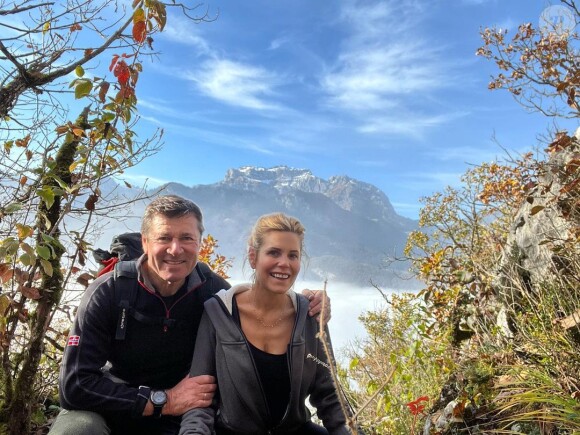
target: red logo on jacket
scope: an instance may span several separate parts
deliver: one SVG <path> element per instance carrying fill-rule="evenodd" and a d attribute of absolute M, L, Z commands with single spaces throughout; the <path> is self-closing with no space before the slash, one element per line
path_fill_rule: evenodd
<path fill-rule="evenodd" d="M 73 335 L 68 338 L 67 346 L 78 346 L 80 341 L 80 336 L 77 335 Z"/>

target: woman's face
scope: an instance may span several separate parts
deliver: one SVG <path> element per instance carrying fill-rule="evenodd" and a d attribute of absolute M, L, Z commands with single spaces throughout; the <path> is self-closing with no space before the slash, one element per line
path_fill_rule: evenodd
<path fill-rule="evenodd" d="M 284 231 L 270 231 L 264 235 L 262 247 L 257 252 L 251 247 L 249 255 L 250 263 L 255 270 L 256 284 L 262 288 L 277 293 L 285 293 L 292 287 L 298 275 L 301 265 L 300 239 L 298 235 L 292 232 Z"/>

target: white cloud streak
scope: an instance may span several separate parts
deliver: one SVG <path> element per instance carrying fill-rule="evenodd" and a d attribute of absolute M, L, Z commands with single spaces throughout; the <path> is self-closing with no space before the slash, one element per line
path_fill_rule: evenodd
<path fill-rule="evenodd" d="M 212 59 L 205 62 L 200 69 L 187 74 L 187 78 L 192 81 L 203 94 L 233 106 L 237 106 L 261 111 L 274 110 L 283 110 L 282 106 L 274 102 L 275 88 L 280 82 L 280 78 L 273 73 L 265 69 L 235 61 L 223 59 Z"/>
<path fill-rule="evenodd" d="M 195 49 L 194 55 L 198 56 L 213 56 L 213 53 L 207 41 L 200 35 L 200 30 L 196 27 L 200 25 L 180 15 L 176 15 L 171 17 L 165 29 L 160 33 L 159 38 L 165 39 L 174 43 L 184 44 Z"/>
<path fill-rule="evenodd" d="M 350 33 L 342 45 L 342 51 L 335 64 L 321 79 L 321 86 L 328 96 L 328 106 L 357 116 L 360 121 L 358 131 L 370 134 L 391 133 L 420 138 L 425 130 L 444 124 L 465 115 L 461 113 L 433 113 L 433 109 L 421 110 L 419 96 L 440 90 L 448 85 L 448 71 L 441 61 L 441 49 L 417 34 L 425 9 L 418 1 L 389 1 L 368 5 L 353 1 L 343 10 L 342 19 Z"/>

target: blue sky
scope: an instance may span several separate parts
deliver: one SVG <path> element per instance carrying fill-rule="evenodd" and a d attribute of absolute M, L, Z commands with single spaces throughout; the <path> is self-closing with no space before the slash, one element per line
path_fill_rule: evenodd
<path fill-rule="evenodd" d="M 504 157 L 503 148 L 515 153 L 532 150 L 554 121 L 527 112 L 504 91 L 491 92 L 486 87 L 495 68 L 492 63 L 474 55 L 481 43 L 479 28 L 495 25 L 513 31 L 523 21 L 538 25 L 542 11 L 555 2 L 532 0 L 274 0 L 223 0 L 204 2 L 202 7 L 218 17 L 210 23 L 196 24 L 170 13 L 167 30 L 156 36 L 154 47 L 163 53 L 153 64 L 145 63 L 138 89 L 141 139 L 151 127 L 165 128 L 163 151 L 126 172 L 133 182 L 149 178 L 149 187 L 172 180 L 187 185 L 214 183 L 222 179 L 228 168 L 250 165 L 268 167 L 279 165 L 310 169 L 316 176 L 346 175 L 379 186 L 387 195 L 400 215 L 417 218 L 420 198 L 459 182 L 459 177 L 471 165 Z"/>

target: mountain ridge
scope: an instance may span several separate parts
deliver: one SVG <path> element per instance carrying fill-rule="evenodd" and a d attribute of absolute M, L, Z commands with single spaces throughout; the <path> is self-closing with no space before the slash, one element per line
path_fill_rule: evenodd
<path fill-rule="evenodd" d="M 247 166 L 228 169 L 223 179 L 213 184 L 188 186 L 174 182 L 168 183 L 157 190 L 183 196 L 197 203 L 202 208 L 207 233 L 211 234 L 219 241 L 219 253 L 234 259 L 233 275 L 241 273 L 247 237 L 253 223 L 262 214 L 280 211 L 294 216 L 301 220 L 306 228 L 305 251 L 308 257 L 304 278 L 310 280 L 320 280 L 331 278 L 358 285 L 376 285 L 402 288 L 415 287 L 407 271 L 409 264 L 400 260 L 408 233 L 417 227 L 417 222 L 397 214 L 385 193 L 373 185 L 342 175 L 333 176 L 326 180 L 316 176 L 308 169 L 292 168 L 283 165 L 270 168 Z"/>

